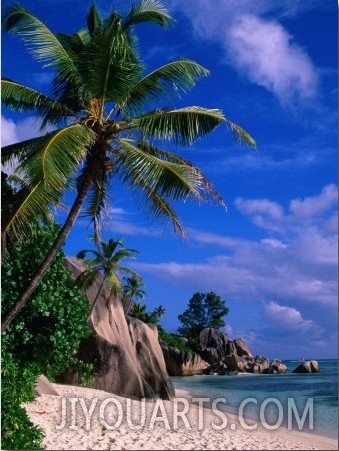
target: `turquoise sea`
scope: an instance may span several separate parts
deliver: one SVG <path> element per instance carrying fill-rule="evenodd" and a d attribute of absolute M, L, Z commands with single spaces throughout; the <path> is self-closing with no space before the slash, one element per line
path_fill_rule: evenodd
<path fill-rule="evenodd" d="M 172 377 L 174 388 L 189 390 L 193 397 L 203 397 L 213 399 L 224 398 L 227 403 L 218 405 L 218 409 L 238 414 L 241 403 L 244 407 L 243 414 L 249 418 L 260 419 L 260 409 L 267 424 L 276 425 L 282 417 L 281 426 L 288 427 L 288 417 L 292 418 L 292 429 L 299 430 L 298 419 L 302 420 L 303 413 L 305 413 L 305 422 L 299 421 L 303 426 L 301 431 L 320 434 L 331 438 L 338 438 L 338 360 L 318 360 L 319 366 L 321 372 L 316 374 L 297 374 L 291 372 L 301 363 L 296 360 L 282 361 L 288 368 L 287 373 L 280 375 L 244 375 L 226 376 L 212 375 L 206 376 Z M 292 413 L 288 414 L 288 406 L 294 404 L 299 417 Z M 274 401 L 267 401 L 268 398 L 274 398 Z M 313 413 L 313 426 L 310 418 Z M 244 401 L 249 398 L 253 400 L 248 402 Z M 283 417 L 278 416 L 283 412 Z"/>

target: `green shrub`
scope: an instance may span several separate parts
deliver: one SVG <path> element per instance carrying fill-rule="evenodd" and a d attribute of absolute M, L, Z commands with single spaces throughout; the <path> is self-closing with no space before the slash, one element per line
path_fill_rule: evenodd
<path fill-rule="evenodd" d="M 170 346 L 178 349 L 185 352 L 191 352 L 192 350 L 189 346 L 187 342 L 187 341 L 177 334 L 173 333 L 168 333 L 160 326 L 158 326 L 158 332 L 159 342 L 163 341 L 164 342 L 166 343 Z"/>
<path fill-rule="evenodd" d="M 30 402 L 33 398 L 34 384 L 39 374 L 43 374 L 53 381 L 55 377 L 69 367 L 77 368 L 86 380 L 92 367 L 80 361 L 76 356 L 81 338 L 88 337 L 90 330 L 86 320 L 90 311 L 89 302 L 75 285 L 63 263 L 64 255 L 61 251 L 31 298 L 2 334 L 2 449 L 40 449 L 40 443 L 43 436 L 41 431 L 30 422 L 24 409 L 19 406 L 23 402 Z M 8 243 L 7 248 L 9 256 L 2 261 L 2 315 L 6 314 L 35 272 L 59 230 L 59 226 L 55 224 L 48 226 L 39 223 L 32 226 L 36 234 L 30 239 L 18 244 Z"/>
<path fill-rule="evenodd" d="M 1 380 L 2 392 L 2 404 L 1 409 L 2 413 L 1 424 L 1 449 L 13 450 L 11 449 L 30 450 L 41 449 L 40 443 L 43 438 L 43 432 L 31 423 L 24 408 L 20 407 L 21 403 L 33 400 L 34 387 L 39 371 L 38 367 L 33 364 L 27 364 L 24 368 L 16 361 L 12 353 L 8 352 L 5 348 L 6 344 L 2 343 L 2 376 Z"/>
<path fill-rule="evenodd" d="M 80 363 L 75 357 L 81 338 L 88 336 L 90 331 L 86 320 L 89 314 L 90 306 L 88 301 L 70 278 L 70 274 L 63 264 L 64 253 L 60 252 L 44 278 L 31 298 L 3 333 L 2 338 L 7 341 L 9 351 L 14 353 L 16 359 L 23 363 L 34 362 L 47 377 L 52 379 L 69 366 L 76 366 Z M 34 238 L 23 243 L 7 247 L 10 255 L 2 264 L 2 314 L 5 314 L 25 287 L 40 263 L 46 251 L 52 244 L 59 229 L 58 225 L 54 224 L 47 227 L 41 224 L 36 224 Z"/>

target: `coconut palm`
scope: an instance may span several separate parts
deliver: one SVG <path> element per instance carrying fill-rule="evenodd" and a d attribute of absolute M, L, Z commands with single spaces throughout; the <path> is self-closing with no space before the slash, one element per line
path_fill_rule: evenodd
<path fill-rule="evenodd" d="M 4 11 L 3 27 L 6 31 L 20 36 L 31 54 L 54 74 L 50 96 L 15 81 L 3 78 L 1 92 L 3 104 L 17 111 L 34 111 L 41 119 L 42 127 L 53 126 L 56 130 L 38 137 L 2 148 L 2 164 L 17 162 L 14 177 L 21 183 L 16 202 L 9 218 L 3 223 L 2 236 L 22 237 L 29 229 L 29 224 L 33 219 L 48 217 L 60 200 L 65 191 L 73 188 L 76 192 L 74 200 L 60 233 L 25 292 L 21 295 L 2 323 L 3 330 L 21 309 L 37 286 L 65 241 L 81 210 L 93 220 L 98 221 L 112 186 L 113 179 L 119 178 L 132 192 L 137 203 L 144 207 L 148 217 L 171 220 L 176 231 L 183 233 L 183 228 L 169 201 L 185 200 L 190 197 L 200 201 L 213 200 L 224 206 L 222 198 L 198 168 L 185 159 L 167 149 L 168 142 L 177 147 L 187 147 L 216 128 L 221 123 L 228 125 L 238 138 L 254 147 L 254 141 L 244 130 L 227 119 L 220 110 L 197 107 L 169 108 L 160 104 L 194 86 L 198 79 L 208 75 L 208 71 L 194 61 L 182 59 L 168 63 L 147 75 L 138 53 L 137 38 L 134 32 L 135 25 L 146 22 L 155 22 L 165 29 L 174 21 L 160 0 L 138 0 L 126 15 L 115 11 L 103 18 L 92 4 L 87 17 L 87 28 L 70 35 L 50 31 L 46 25 L 22 6 L 12 5 Z"/>
<path fill-rule="evenodd" d="M 144 287 L 144 283 L 141 277 L 136 277 L 134 274 L 133 276 L 125 278 L 125 283 L 122 288 L 123 296 L 122 298 L 124 310 L 126 314 L 129 312 L 134 297 L 138 301 L 145 297 L 147 293 L 143 288 Z"/>
<path fill-rule="evenodd" d="M 77 258 L 85 260 L 86 269 L 80 274 L 76 280 L 77 284 L 84 290 L 88 289 L 100 275 L 102 276 L 101 283 L 91 308 L 91 314 L 94 309 L 100 295 L 104 296 L 107 306 L 111 297 L 118 298 L 121 296 L 123 288 L 119 277 L 119 273 L 127 273 L 136 279 L 141 277 L 136 272 L 124 266 L 121 266 L 121 261 L 126 258 L 134 258 L 138 251 L 134 249 L 124 248 L 122 237 L 114 241 L 111 237 L 106 244 L 104 241 L 97 243 L 97 250 L 82 250 L 77 254 Z M 86 258 L 87 254 L 92 254 L 92 258 Z"/>
<path fill-rule="evenodd" d="M 147 312 L 146 307 L 146 305 L 141 303 L 140 299 L 138 302 L 134 304 L 131 310 L 129 315 L 146 323 L 150 323 L 159 326 L 159 322 L 161 317 L 165 314 L 165 308 L 161 305 L 156 308 L 151 312 Z"/>

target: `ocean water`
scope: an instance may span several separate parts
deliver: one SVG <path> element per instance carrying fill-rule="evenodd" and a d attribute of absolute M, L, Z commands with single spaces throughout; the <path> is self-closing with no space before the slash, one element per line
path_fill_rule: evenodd
<path fill-rule="evenodd" d="M 241 403 L 244 407 L 243 416 L 260 421 L 260 412 L 268 425 L 273 426 L 279 423 L 282 418 L 281 426 L 288 427 L 288 419 L 293 430 L 300 430 L 304 432 L 316 433 L 327 437 L 338 438 L 338 360 L 318 360 L 321 373 L 311 374 L 299 374 L 291 372 L 301 363 L 296 360 L 283 361 L 289 370 L 285 374 L 261 375 L 251 375 L 221 376 L 217 375 L 181 377 L 173 377 L 172 380 L 175 388 L 188 390 L 196 397 L 204 397 L 213 399 L 222 398 L 226 399 L 226 404 L 218 404 L 218 409 L 238 414 Z M 274 401 L 266 401 L 270 398 L 274 398 Z M 250 397 L 252 401 L 247 401 Z"/>

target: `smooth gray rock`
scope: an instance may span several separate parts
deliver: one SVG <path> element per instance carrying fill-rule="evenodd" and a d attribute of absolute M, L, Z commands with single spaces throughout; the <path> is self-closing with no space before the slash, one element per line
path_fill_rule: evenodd
<path fill-rule="evenodd" d="M 94 380 L 88 387 L 99 389 L 122 396 L 138 399 L 146 398 L 151 399 L 159 398 L 170 399 L 175 395 L 173 385 L 168 375 L 162 351 L 158 340 L 157 329 L 131 317 L 125 316 L 122 305 L 119 299 L 110 299 L 107 306 L 103 296 L 99 296 L 98 301 L 88 321 L 92 331 L 91 336 L 80 344 L 79 357 L 85 361 L 94 365 Z M 83 271 L 84 267 L 82 261 L 73 257 L 67 257 L 64 262 L 65 266 L 70 270 L 74 279 Z M 79 375 L 71 369 L 59 377 L 59 381 L 64 383 L 79 384 Z M 100 277 L 86 293 L 90 302 L 94 301 L 101 282 Z"/>
<path fill-rule="evenodd" d="M 312 361 L 308 361 L 304 362 L 292 371 L 292 373 L 319 373 L 320 371 L 319 366 L 317 361 L 313 360 Z"/>
<path fill-rule="evenodd" d="M 178 349 L 170 346 L 163 342 L 161 346 L 165 361 L 167 370 L 170 376 L 186 376 L 201 375 L 205 369 L 210 365 L 202 359 L 199 354 L 192 352 L 185 352 Z"/>

